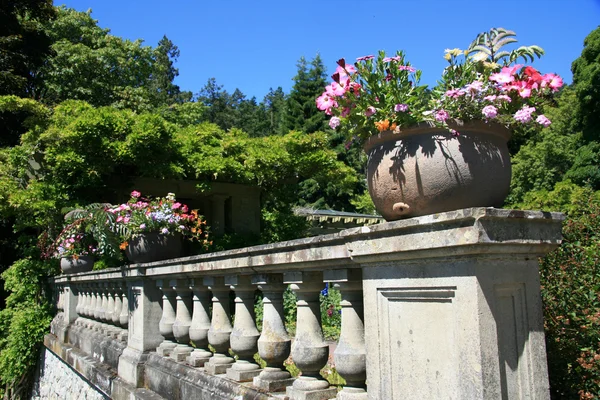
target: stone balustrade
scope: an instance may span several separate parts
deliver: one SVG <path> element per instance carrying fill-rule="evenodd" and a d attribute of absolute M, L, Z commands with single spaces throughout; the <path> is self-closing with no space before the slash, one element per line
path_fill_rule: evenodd
<path fill-rule="evenodd" d="M 112 398 L 218 398 L 360 399 L 494 399 L 549 398 L 537 259 L 560 244 L 562 214 L 474 208 L 341 231 L 336 234 L 107 270 L 57 276 L 52 281 L 58 313 L 45 344 Z M 341 388 L 332 386 L 318 373 L 330 359 L 330 345 L 323 338 L 318 295 L 327 282 L 341 291 L 341 334 L 332 358 L 337 371 L 347 382 Z M 288 286 L 297 294 L 297 316 L 295 337 L 289 337 L 284 324 L 283 293 Z M 254 301 L 257 290 L 262 294 L 262 330 L 255 325 Z M 293 378 L 283 365 L 290 356 L 302 375 Z M 266 364 L 263 369 L 254 359 L 256 352 Z"/>

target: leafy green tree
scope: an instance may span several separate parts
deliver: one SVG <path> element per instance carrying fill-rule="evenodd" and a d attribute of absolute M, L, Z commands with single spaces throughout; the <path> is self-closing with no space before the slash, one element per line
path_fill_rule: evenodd
<path fill-rule="evenodd" d="M 309 64 L 304 57 L 301 57 L 297 65 L 297 75 L 293 78 L 294 82 L 292 89 L 287 98 L 284 128 L 288 130 L 295 130 L 310 133 L 328 129 L 326 116 L 316 108 L 316 99 L 324 90 L 327 83 L 326 78 L 326 71 L 321 58 L 318 53 L 313 60 Z"/>
<path fill-rule="evenodd" d="M 572 63 L 573 83 L 580 105 L 578 116 L 578 121 L 582 130 L 586 140 L 600 140 L 600 26 L 587 36 L 584 41 L 584 48 L 580 57 Z"/>
<path fill-rule="evenodd" d="M 45 59 L 50 53 L 51 40 L 43 29 L 43 24 L 54 17 L 54 9 L 50 0 L 24 0 L 22 1 L 6 1 L 1 3 L 0 8 L 0 95 L 14 94 L 23 97 L 33 97 L 32 87 L 36 78 L 35 71 L 44 63 Z"/>

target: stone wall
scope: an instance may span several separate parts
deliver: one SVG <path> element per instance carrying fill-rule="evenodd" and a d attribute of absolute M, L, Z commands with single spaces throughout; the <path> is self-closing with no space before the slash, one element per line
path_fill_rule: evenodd
<path fill-rule="evenodd" d="M 53 399 L 61 400 L 66 399 L 93 400 L 103 400 L 109 398 L 101 393 L 82 376 L 50 351 L 43 346 L 41 353 L 39 363 L 39 367 L 35 381 L 31 398 L 32 400 Z"/>

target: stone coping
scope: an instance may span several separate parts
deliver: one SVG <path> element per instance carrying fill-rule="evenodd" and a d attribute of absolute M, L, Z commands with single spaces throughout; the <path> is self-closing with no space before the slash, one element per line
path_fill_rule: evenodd
<path fill-rule="evenodd" d="M 546 253 L 559 245 L 561 241 L 561 225 L 565 217 L 563 213 L 535 211 L 526 211 L 476 207 L 344 230 L 338 233 L 187 257 L 142 264 L 133 264 L 127 267 L 53 277 L 54 283 L 71 282 L 91 282 L 105 280 L 130 279 L 167 276 L 171 278 L 201 276 L 214 276 L 226 274 L 255 274 L 296 270 L 351 268 L 363 267 L 369 263 L 390 260 L 418 260 L 424 256 L 448 258 L 477 253 L 488 256 L 517 253 L 535 257 Z"/>

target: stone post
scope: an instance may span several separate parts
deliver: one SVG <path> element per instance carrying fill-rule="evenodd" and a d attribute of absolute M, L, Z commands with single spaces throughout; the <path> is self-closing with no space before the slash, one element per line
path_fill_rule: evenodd
<path fill-rule="evenodd" d="M 232 329 L 229 307 L 229 287 L 224 285 L 224 279 L 221 277 L 205 277 L 204 284 L 211 290 L 213 297 L 212 299 L 213 303 L 211 326 L 208 332 L 208 337 L 209 343 L 215 348 L 215 353 L 204 366 L 206 372 L 213 375 L 218 374 L 223 374 L 233 364 L 234 359 L 227 354 L 230 346 L 230 337 Z"/>
<path fill-rule="evenodd" d="M 154 351 L 163 339 L 159 327 L 159 322 L 162 316 L 161 303 L 161 294 L 153 280 L 144 278 L 127 281 L 127 286 L 123 294 L 123 304 L 119 322 L 120 326 L 126 329 L 127 347 L 119 358 L 118 367 L 118 375 L 125 381 L 135 387 L 144 387 L 144 365 L 150 351 Z"/>
<path fill-rule="evenodd" d="M 327 364 L 329 352 L 329 346 L 324 340 L 321 325 L 321 320 L 319 296 L 320 292 L 323 288 L 322 272 L 290 272 L 284 274 L 284 283 L 291 283 L 291 289 L 297 294 L 297 319 L 295 340 L 292 346 L 292 358 L 297 366 L 302 372 L 302 376 L 295 380 L 292 386 L 286 389 L 286 394 L 293 400 L 325 400 L 336 396 L 336 389 L 320 376 L 319 372 Z"/>
<path fill-rule="evenodd" d="M 259 366 L 254 360 L 254 356 L 257 352 L 257 341 L 260 335 L 255 323 L 254 302 L 254 295 L 256 288 L 251 283 L 251 278 L 247 275 L 241 276 L 230 276 L 225 278 L 225 283 L 230 285 L 231 289 L 235 291 L 235 319 L 230 339 L 231 349 L 239 357 L 231 368 L 227 370 L 227 377 L 233 380 L 240 382 L 252 381 L 261 371 Z"/>
<path fill-rule="evenodd" d="M 324 272 L 324 281 L 333 284 L 341 290 L 341 332 L 338 344 L 334 352 L 334 358 L 336 370 L 346 381 L 346 385 L 337 395 L 337 400 L 367 400 L 367 393 L 365 389 L 366 371 L 366 356 L 363 309 L 362 276 L 360 269 L 329 270 Z"/>
<path fill-rule="evenodd" d="M 166 357 L 170 356 L 172 352 L 177 345 L 174 340 L 173 327 L 176 317 L 175 309 L 176 303 L 176 293 L 174 288 L 169 281 L 163 280 L 157 280 L 157 286 L 162 292 L 163 296 L 162 297 L 162 316 L 159 322 L 159 331 L 164 340 L 161 343 L 155 351 L 160 355 Z"/>
<path fill-rule="evenodd" d="M 263 316 L 262 331 L 257 343 L 259 355 L 267 364 L 261 373 L 253 379 L 253 385 L 268 392 L 274 392 L 283 390 L 292 384 L 294 380 L 282 364 L 290 356 L 291 342 L 285 329 L 284 320 L 283 295 L 286 288 L 281 274 L 269 274 L 267 275 L 254 275 L 251 282 L 257 285 L 263 295 Z"/>
<path fill-rule="evenodd" d="M 176 316 L 175 321 L 172 327 L 174 337 L 178 343 L 176 348 L 171 352 L 171 358 L 178 362 L 183 362 L 191 353 L 193 349 L 190 345 L 190 337 L 189 332 L 192 318 L 191 315 L 191 299 L 191 290 L 187 279 L 180 280 L 174 280 L 169 284 L 176 289 Z"/>
<path fill-rule="evenodd" d="M 560 243 L 561 214 L 486 208 L 472 208 L 393 222 L 370 227 L 369 235 L 363 239 L 348 241 L 347 245 L 353 261 L 362 267 L 366 341 L 368 396 L 374 399 L 549 399 L 538 259 Z"/>

